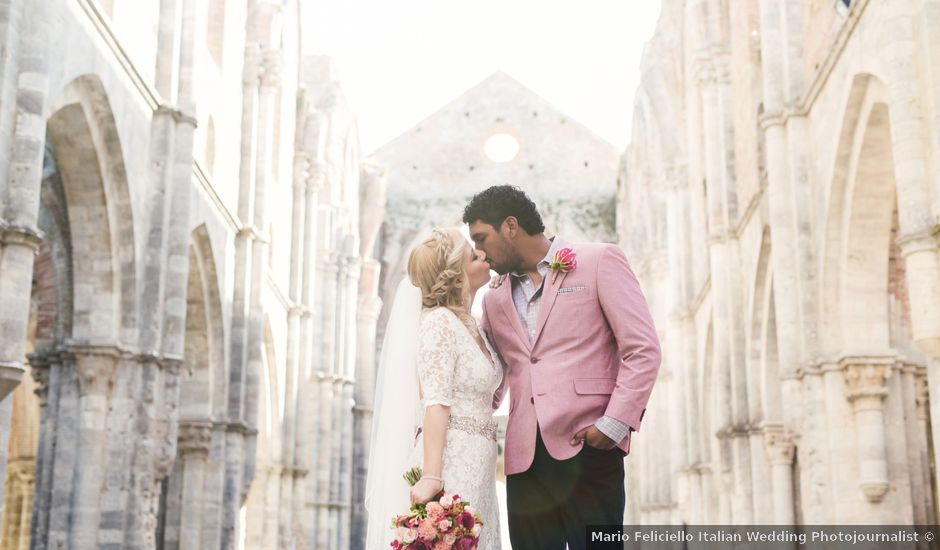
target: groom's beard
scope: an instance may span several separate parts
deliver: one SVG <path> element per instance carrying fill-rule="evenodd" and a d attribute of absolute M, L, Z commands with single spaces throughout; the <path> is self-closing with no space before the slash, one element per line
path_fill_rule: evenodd
<path fill-rule="evenodd" d="M 509 255 L 506 261 L 499 264 L 490 264 L 490 267 L 500 275 L 504 275 L 519 271 L 521 267 L 521 260 L 518 255 L 513 253 Z"/>

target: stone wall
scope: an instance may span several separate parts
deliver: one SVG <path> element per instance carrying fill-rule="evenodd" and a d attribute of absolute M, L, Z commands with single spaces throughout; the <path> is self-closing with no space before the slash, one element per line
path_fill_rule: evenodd
<path fill-rule="evenodd" d="M 936 405 L 929 399 L 940 354 L 940 265 L 938 261 L 940 194 L 929 176 L 937 162 L 937 83 L 930 67 L 940 31 L 934 3 L 853 1 L 848 9 L 840 2 L 721 2 L 713 0 L 667 0 L 644 58 L 631 144 L 623 159 L 623 184 L 618 200 L 619 234 L 650 299 L 666 353 L 661 377 L 651 401 L 645 430 L 664 435 L 665 444 L 636 446 L 629 470 L 628 522 L 674 523 L 936 523 Z M 643 213 L 666 220 L 665 238 L 650 239 L 657 225 Z"/>
<path fill-rule="evenodd" d="M 135 0 L 52 2 L 18 0 L 0 14 L 0 32 L 9 52 L 0 65 L 0 265 L 0 482 L 3 548 L 277 548 L 346 548 L 352 522 L 354 399 L 358 337 L 374 331 L 375 291 L 357 284 L 370 254 L 359 249 L 359 152 L 355 125 L 328 59 L 299 59 L 300 20 L 295 3 Z"/>

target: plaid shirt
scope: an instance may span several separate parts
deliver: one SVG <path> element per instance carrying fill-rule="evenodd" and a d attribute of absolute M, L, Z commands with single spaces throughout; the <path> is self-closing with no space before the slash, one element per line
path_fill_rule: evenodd
<path fill-rule="evenodd" d="M 546 256 L 537 264 L 536 269 L 541 279 L 541 284 L 536 288 L 531 279 L 526 273 L 510 272 L 510 278 L 513 302 L 521 323 L 528 337 L 530 344 L 534 339 L 541 299 L 543 294 L 544 282 L 549 269 L 549 265 L 557 250 L 559 240 L 553 237 Z M 620 443 L 629 433 L 629 426 L 609 416 L 603 416 L 595 424 L 599 430 L 616 443 Z"/>

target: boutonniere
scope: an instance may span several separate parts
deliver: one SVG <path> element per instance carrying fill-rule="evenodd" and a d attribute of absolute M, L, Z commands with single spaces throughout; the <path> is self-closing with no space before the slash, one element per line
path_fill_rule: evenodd
<path fill-rule="evenodd" d="M 549 265 L 549 267 L 552 271 L 552 283 L 554 283 L 559 272 L 566 273 L 574 269 L 577 266 L 576 255 L 571 248 L 564 248 L 557 251 Z"/>

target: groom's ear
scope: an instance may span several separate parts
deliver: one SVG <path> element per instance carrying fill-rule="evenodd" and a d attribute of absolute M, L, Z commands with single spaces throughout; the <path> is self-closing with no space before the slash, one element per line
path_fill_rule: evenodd
<path fill-rule="evenodd" d="M 503 236 L 509 238 L 514 238 L 518 234 L 519 228 L 518 219 L 514 216 L 510 216 L 505 219 L 501 225 L 501 232 L 505 231 Z"/>

